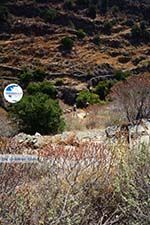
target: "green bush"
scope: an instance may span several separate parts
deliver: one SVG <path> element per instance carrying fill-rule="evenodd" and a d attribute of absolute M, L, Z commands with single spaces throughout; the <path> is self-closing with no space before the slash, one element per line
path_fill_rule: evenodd
<path fill-rule="evenodd" d="M 76 99 L 76 101 L 77 107 L 82 108 L 83 108 L 87 106 L 87 102 L 89 104 L 95 104 L 100 103 L 100 100 L 98 95 L 90 92 L 87 90 L 83 90 L 85 91 L 81 91 Z"/>
<path fill-rule="evenodd" d="M 43 81 L 46 76 L 46 73 L 41 69 L 39 69 L 39 68 L 33 71 L 31 71 L 26 68 L 19 74 L 20 81 L 23 86 L 26 87 L 30 82 L 34 81 L 38 82 L 37 81 L 41 82 L 39 81 Z"/>
<path fill-rule="evenodd" d="M 40 68 L 37 68 L 37 69 L 33 71 L 33 76 L 32 74 L 33 80 L 34 81 L 43 81 L 45 79 L 46 75 L 46 74 L 44 70 Z"/>
<path fill-rule="evenodd" d="M 51 83 L 47 81 L 43 81 L 43 82 L 36 83 L 32 82 L 34 83 L 29 83 L 29 85 L 27 87 L 27 92 L 31 95 L 38 93 L 42 92 L 41 93 L 49 95 L 51 98 L 55 99 L 56 97 L 56 92 L 57 94 L 55 86 Z"/>
<path fill-rule="evenodd" d="M 115 81 L 111 80 L 107 80 L 103 81 L 100 81 L 96 87 L 95 86 L 95 91 L 97 95 L 99 95 L 100 100 L 104 100 L 105 101 L 107 96 L 110 92 L 111 87 L 114 85 Z"/>
<path fill-rule="evenodd" d="M 99 46 L 100 44 L 100 39 L 99 35 L 97 35 L 93 38 L 93 42 L 94 44 Z"/>
<path fill-rule="evenodd" d="M 31 71 L 26 68 L 24 69 L 23 70 L 19 75 L 20 80 L 21 84 L 25 87 L 29 84 L 28 83 L 32 81 L 33 77 L 33 75 Z"/>
<path fill-rule="evenodd" d="M 71 10 L 73 8 L 74 2 L 73 0 L 65 0 L 64 5 L 64 6 L 66 9 L 70 9 Z"/>
<path fill-rule="evenodd" d="M 76 34 L 79 39 L 83 39 L 86 35 L 86 34 L 82 29 L 78 29 L 80 30 L 77 30 Z"/>
<path fill-rule="evenodd" d="M 140 27 L 136 24 L 134 25 L 133 25 L 131 30 L 132 38 L 135 39 L 139 39 L 140 35 L 141 35 L 141 31 Z"/>
<path fill-rule="evenodd" d="M 119 81 L 124 80 L 130 75 L 128 71 L 124 72 L 121 70 L 116 70 L 115 73 L 115 79 Z"/>
<path fill-rule="evenodd" d="M 136 24 L 132 26 L 131 33 L 131 35 L 134 41 L 138 42 L 143 41 L 145 43 L 146 43 L 150 42 L 150 34 L 149 30 L 147 30 L 146 24 L 143 20 L 140 24 L 140 26 Z"/>
<path fill-rule="evenodd" d="M 88 11 L 88 16 L 93 19 L 97 18 L 96 17 L 96 6 L 92 4 L 92 5 L 89 6 Z"/>
<path fill-rule="evenodd" d="M 112 26 L 113 28 L 112 22 L 105 22 L 103 28 L 104 33 L 110 35 L 112 32 Z"/>
<path fill-rule="evenodd" d="M 57 10 L 53 8 L 48 8 L 50 9 L 42 10 L 40 14 L 41 14 L 41 15 L 44 19 L 46 22 L 52 22 L 55 18 L 56 20 L 56 18 L 58 14 Z"/>
<path fill-rule="evenodd" d="M 6 21 L 8 17 L 8 9 L 4 6 L 0 6 L 0 21 Z"/>
<path fill-rule="evenodd" d="M 69 37 L 64 37 L 61 41 L 62 47 L 64 50 L 71 51 L 73 47 L 74 41 Z"/>
<path fill-rule="evenodd" d="M 61 132 L 64 128 L 64 122 L 62 118 L 62 111 L 57 100 L 54 100 L 50 99 L 48 95 L 42 93 L 38 93 L 35 95 L 24 96 L 20 102 L 16 104 L 11 107 L 11 111 L 12 116 L 20 122 L 20 130 L 22 130 L 28 133 L 34 134 L 36 132 L 40 132 L 41 134 L 45 134 Z"/>

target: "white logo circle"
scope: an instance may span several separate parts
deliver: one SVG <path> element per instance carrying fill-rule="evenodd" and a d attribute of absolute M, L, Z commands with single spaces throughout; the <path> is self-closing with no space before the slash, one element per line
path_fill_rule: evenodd
<path fill-rule="evenodd" d="M 22 99 L 23 95 L 23 91 L 21 87 L 17 84 L 9 84 L 9 85 L 5 87 L 4 92 L 4 97 L 6 100 L 7 101 L 10 103 L 16 103 L 20 101 Z"/>

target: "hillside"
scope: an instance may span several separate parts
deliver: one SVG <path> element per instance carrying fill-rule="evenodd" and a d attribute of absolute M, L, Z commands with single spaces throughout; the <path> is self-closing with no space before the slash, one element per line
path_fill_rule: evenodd
<path fill-rule="evenodd" d="M 103 80 L 116 79 L 116 70 L 126 71 L 129 75 L 140 75 L 149 74 L 150 70 L 150 28 L 149 24 L 150 20 L 149 13 L 150 5 L 148 0 L 138 1 L 118 0 L 108 1 L 107 5 L 104 4 L 105 1 L 71 0 L 58 1 L 49 0 L 35 0 L 33 1 L 10 0 L 6 1 L 2 1 L 0 8 L 0 78 L 1 93 L 6 84 L 13 82 L 19 82 L 20 78 L 20 74 L 25 69 L 29 71 L 34 71 L 41 68 L 46 74 L 45 79 L 54 83 L 57 89 L 57 97 L 62 100 L 65 104 L 74 105 L 76 101 L 77 94 L 82 90 L 95 88 L 98 83 Z M 71 40 L 71 49 L 65 49 L 69 47 L 63 46 L 63 42 L 65 38 Z M 2 107 L 6 107 L 1 95 L 0 101 Z"/>

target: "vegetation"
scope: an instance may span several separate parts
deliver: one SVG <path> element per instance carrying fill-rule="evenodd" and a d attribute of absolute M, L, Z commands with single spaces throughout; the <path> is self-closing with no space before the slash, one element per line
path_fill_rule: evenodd
<path fill-rule="evenodd" d="M 27 87 L 27 91 L 30 95 L 34 95 L 34 94 L 38 93 L 42 92 L 41 93 L 49 95 L 52 99 L 56 99 L 56 92 L 57 94 L 55 86 L 51 83 L 47 81 L 42 81 L 44 82 L 39 82 L 37 83 L 33 82 L 29 83 L 29 85 Z"/>
<path fill-rule="evenodd" d="M 104 81 L 100 81 L 96 87 L 95 86 L 95 91 L 98 96 L 99 94 L 99 98 L 102 100 L 106 100 L 107 95 L 110 93 L 110 90 L 113 85 L 115 82 L 116 81 L 110 80 L 106 80 Z"/>
<path fill-rule="evenodd" d="M 112 28 L 113 26 L 111 22 L 105 22 L 104 25 L 103 30 L 105 34 L 110 35 L 112 31 Z"/>
<path fill-rule="evenodd" d="M 142 118 L 148 119 L 150 116 L 150 107 L 149 109 L 150 101 L 150 81 L 149 76 L 143 75 L 144 76 L 139 76 L 129 77 L 126 81 L 117 83 L 113 88 L 113 94 L 119 105 L 122 109 L 123 113 L 125 113 L 126 117 L 129 122 L 133 123 L 141 121 Z"/>
<path fill-rule="evenodd" d="M 116 70 L 115 73 L 115 79 L 118 81 L 124 80 L 131 74 L 127 71 L 123 72 L 122 70 Z"/>
<path fill-rule="evenodd" d="M 89 6 L 88 11 L 88 16 L 93 19 L 97 18 L 96 17 L 96 6 L 93 4 Z"/>
<path fill-rule="evenodd" d="M 65 0 L 64 5 L 65 8 L 71 10 L 72 9 L 74 5 L 74 1 L 72 0 Z"/>
<path fill-rule="evenodd" d="M 86 35 L 86 33 L 81 29 L 79 29 L 79 31 L 78 29 L 76 34 L 79 39 L 83 39 Z"/>
<path fill-rule="evenodd" d="M 26 68 L 20 73 L 20 75 L 19 76 L 21 84 L 25 87 L 30 83 L 28 82 L 36 81 L 34 82 L 43 81 L 46 76 L 46 75 L 45 71 L 39 68 L 35 69 L 37 70 L 31 71 Z"/>
<path fill-rule="evenodd" d="M 57 10 L 53 8 L 49 8 L 49 9 L 42 10 L 40 13 L 43 18 L 44 18 L 46 22 L 51 22 L 56 18 L 58 14 Z"/>
<path fill-rule="evenodd" d="M 79 147 L 76 146 L 68 148 L 60 145 L 55 147 L 50 144 L 40 149 L 39 159 L 43 158 L 44 162 L 31 164 L 0 164 L 0 168 L 1 172 L 0 176 L 2 184 L 0 187 L 1 195 L 3 199 L 3 203 L 1 206 L 1 221 L 5 224 L 19 225 L 26 224 L 38 224 L 79 225 L 100 224 L 104 225 L 117 224 L 149 225 L 149 201 L 148 197 L 149 191 L 149 181 L 150 183 L 149 171 L 150 159 L 148 146 L 141 146 L 130 149 L 127 146 L 119 145 L 113 147 L 96 143 L 87 142 L 83 144 L 79 144 Z M 21 143 L 17 145 L 12 141 L 5 145 L 4 140 L 1 148 L 5 154 L 12 152 L 16 154 L 23 150 Z M 68 143 L 73 143 L 72 137 Z"/>
<path fill-rule="evenodd" d="M 2 5 L 0 5 L 0 21 L 3 21 L 1 22 L 6 21 L 7 21 L 8 17 L 8 11 L 7 7 L 6 7 Z"/>
<path fill-rule="evenodd" d="M 42 134 L 47 134 L 61 132 L 64 128 L 64 122 L 62 118 L 62 111 L 59 106 L 58 102 L 59 101 L 50 99 L 48 95 L 42 93 L 38 93 L 34 95 L 28 95 L 24 96 L 22 100 L 18 103 L 12 106 L 10 110 L 11 110 L 11 113 L 14 118 L 18 119 L 19 123 L 20 129 L 28 133 L 35 134 L 36 132 L 40 132 Z"/>
<path fill-rule="evenodd" d="M 146 43 L 150 42 L 150 34 L 149 30 L 147 30 L 146 24 L 143 20 L 140 24 L 140 25 L 135 24 L 132 26 L 131 33 L 132 37 L 135 42 L 139 42 L 144 41 L 142 42 Z"/>
<path fill-rule="evenodd" d="M 86 107 L 88 103 L 89 104 L 95 104 L 100 103 L 100 100 L 98 95 L 90 92 L 91 91 L 85 90 L 83 91 L 81 91 L 78 96 L 76 100 L 77 106 L 77 107 L 82 108 Z"/>
<path fill-rule="evenodd" d="M 61 41 L 62 46 L 63 50 L 70 51 L 72 50 L 74 42 L 73 42 L 72 38 L 68 37 L 64 37 Z"/>

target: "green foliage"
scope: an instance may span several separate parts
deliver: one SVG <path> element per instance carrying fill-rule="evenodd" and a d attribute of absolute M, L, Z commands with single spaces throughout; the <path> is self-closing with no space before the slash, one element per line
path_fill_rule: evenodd
<path fill-rule="evenodd" d="M 74 0 L 65 0 L 64 5 L 64 6 L 66 9 L 70 9 L 71 10 L 73 8 L 74 4 Z"/>
<path fill-rule="evenodd" d="M 40 13 L 43 18 L 44 18 L 46 22 L 52 22 L 55 18 L 56 20 L 56 18 L 58 14 L 57 10 L 53 8 L 49 8 L 49 9 L 42 10 Z"/>
<path fill-rule="evenodd" d="M 32 72 L 33 71 L 31 71 L 26 68 L 19 74 L 19 76 L 21 84 L 25 87 L 30 83 L 28 82 L 35 81 L 43 81 L 46 76 L 46 72 L 45 74 L 44 70 L 38 68 Z"/>
<path fill-rule="evenodd" d="M 149 30 L 147 30 L 146 24 L 143 20 L 140 24 L 140 26 L 136 24 L 133 25 L 131 30 L 131 34 L 134 41 L 138 42 L 142 41 L 146 43 L 150 42 L 150 34 Z"/>
<path fill-rule="evenodd" d="M 100 39 L 99 35 L 97 35 L 93 38 L 93 42 L 94 44 L 99 46 L 100 44 Z"/>
<path fill-rule="evenodd" d="M 51 83 L 47 81 L 43 81 L 43 82 L 36 83 L 32 82 L 34 83 L 29 83 L 29 85 L 27 87 L 27 92 L 31 95 L 38 93 L 42 92 L 41 93 L 49 95 L 51 98 L 55 99 L 56 97 L 56 92 L 57 94 L 55 86 Z"/>
<path fill-rule="evenodd" d="M 95 104 L 100 103 L 100 100 L 98 95 L 90 92 L 87 90 L 83 90 L 85 91 L 81 91 L 76 99 L 77 107 L 82 108 L 86 107 L 88 102 L 89 105 L 90 104 Z"/>
<path fill-rule="evenodd" d="M 0 21 L 6 21 L 8 18 L 8 11 L 7 7 L 6 7 L 2 5 L 0 5 Z"/>
<path fill-rule="evenodd" d="M 112 22 L 108 22 L 110 21 L 106 22 L 105 22 L 103 27 L 104 33 L 110 35 L 111 34 L 113 25 Z"/>
<path fill-rule="evenodd" d="M 78 29 L 80 30 L 77 30 L 76 34 L 79 39 L 83 39 L 86 35 L 86 34 L 82 29 Z"/>
<path fill-rule="evenodd" d="M 115 73 L 115 79 L 119 81 L 124 80 L 130 75 L 128 71 L 123 72 L 122 70 L 116 70 Z"/>
<path fill-rule="evenodd" d="M 131 32 L 132 36 L 134 39 L 138 39 L 140 36 L 141 32 L 140 27 L 136 24 L 132 26 Z"/>
<path fill-rule="evenodd" d="M 106 80 L 104 81 L 100 81 L 96 87 L 95 90 L 96 94 L 99 95 L 101 101 L 102 100 L 106 100 L 107 95 L 110 93 L 110 90 L 112 86 L 113 86 L 116 81 L 110 80 Z"/>
<path fill-rule="evenodd" d="M 89 6 L 88 11 L 88 16 L 92 18 L 93 19 L 97 18 L 96 17 L 96 6 L 93 4 Z"/>
<path fill-rule="evenodd" d="M 12 106 L 11 109 L 11 113 L 14 117 L 20 121 L 20 126 L 21 130 L 25 131 L 25 132 L 33 134 L 36 132 L 40 132 L 41 134 L 45 134 L 61 132 L 64 128 L 64 122 L 62 118 L 62 111 L 57 100 L 54 100 L 50 99 L 48 95 L 42 93 L 38 93 L 35 95 L 24 96 L 22 100 L 18 103 Z"/>
<path fill-rule="evenodd" d="M 23 86 L 27 86 L 30 81 L 32 81 L 33 77 L 33 75 L 31 71 L 26 68 L 24 69 L 23 70 L 19 75 L 20 81 Z"/>
<path fill-rule="evenodd" d="M 64 37 L 61 41 L 62 47 L 64 50 L 71 51 L 73 47 L 74 41 L 69 37 Z"/>

